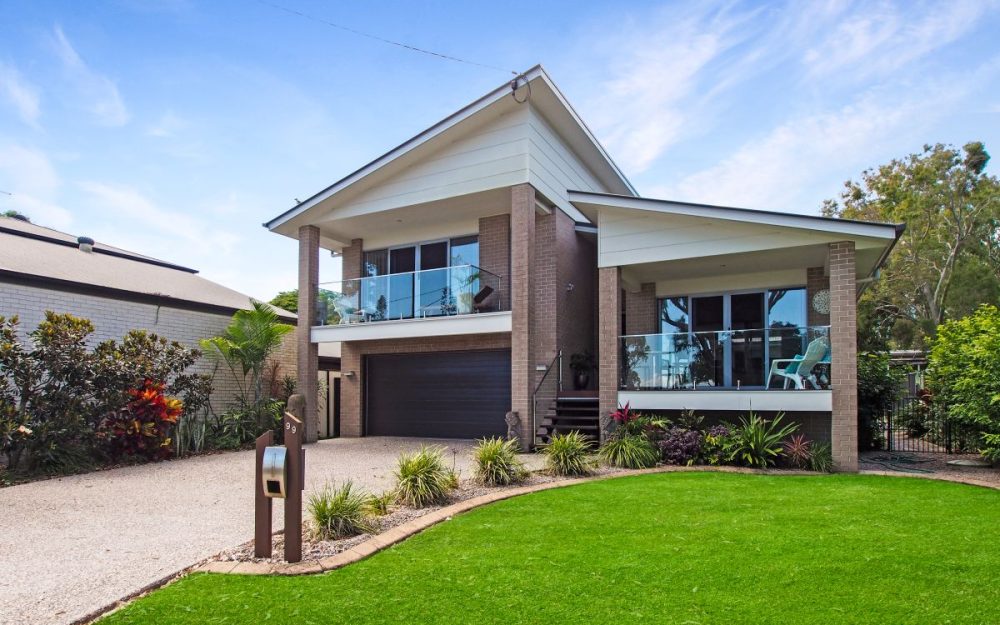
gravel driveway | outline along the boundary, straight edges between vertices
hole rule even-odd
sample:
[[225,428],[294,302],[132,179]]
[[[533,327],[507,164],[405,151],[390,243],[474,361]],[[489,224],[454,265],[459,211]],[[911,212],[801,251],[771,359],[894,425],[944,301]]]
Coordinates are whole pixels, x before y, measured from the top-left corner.
[[[67,624],[215,553],[253,538],[253,451],[228,453],[117,469],[14,486],[0,489],[0,624]],[[392,486],[392,471],[399,453],[429,442],[447,447],[445,458],[467,477],[470,470],[470,442],[375,437],[331,440],[307,446],[307,492],[329,480],[350,481],[376,492]],[[275,505],[275,529],[282,523],[281,503]]]

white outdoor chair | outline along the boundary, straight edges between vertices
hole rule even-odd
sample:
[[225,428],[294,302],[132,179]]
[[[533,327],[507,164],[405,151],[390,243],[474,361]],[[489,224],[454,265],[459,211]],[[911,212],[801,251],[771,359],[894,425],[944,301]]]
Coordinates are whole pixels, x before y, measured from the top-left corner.
[[790,382],[794,384],[796,389],[805,389],[805,382],[809,382],[814,389],[819,388],[816,378],[812,371],[825,357],[829,349],[829,344],[826,337],[819,337],[809,343],[804,355],[799,355],[789,359],[777,359],[772,362],[766,388],[770,388],[771,381],[776,376],[784,378],[783,388],[787,389]]

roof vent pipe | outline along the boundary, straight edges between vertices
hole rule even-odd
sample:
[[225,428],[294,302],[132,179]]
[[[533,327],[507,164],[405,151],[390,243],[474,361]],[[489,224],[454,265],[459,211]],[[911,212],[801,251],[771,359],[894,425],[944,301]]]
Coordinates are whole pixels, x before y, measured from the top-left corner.
[[87,253],[91,253],[93,249],[94,243],[95,243],[93,239],[89,237],[82,236],[77,239],[80,250]]

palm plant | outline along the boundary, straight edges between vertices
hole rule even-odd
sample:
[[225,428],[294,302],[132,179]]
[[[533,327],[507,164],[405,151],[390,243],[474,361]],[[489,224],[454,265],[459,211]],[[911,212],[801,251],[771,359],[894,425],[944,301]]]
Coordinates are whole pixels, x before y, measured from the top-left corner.
[[281,344],[283,337],[293,330],[292,326],[282,323],[277,315],[269,305],[258,301],[252,301],[252,309],[237,311],[234,315],[232,321],[222,335],[199,341],[203,349],[221,359],[232,372],[239,390],[241,403],[245,406],[258,404],[262,396],[264,371],[267,359]]

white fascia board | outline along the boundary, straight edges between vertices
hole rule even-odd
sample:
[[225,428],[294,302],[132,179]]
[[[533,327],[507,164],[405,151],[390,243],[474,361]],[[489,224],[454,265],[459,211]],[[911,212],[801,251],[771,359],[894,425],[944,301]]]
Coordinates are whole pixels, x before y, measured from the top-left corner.
[[424,318],[324,326],[315,326],[311,328],[311,342],[316,343],[416,338],[474,334],[509,333],[512,328],[512,312],[500,312]]
[[619,391],[618,402],[622,405],[628,402],[631,408],[639,410],[678,410],[689,409],[697,411],[743,411],[832,412],[832,390],[756,390],[752,391],[736,390],[679,391]]
[[581,205],[599,209],[603,206],[707,218],[818,231],[829,233],[839,233],[850,236],[868,237],[895,241],[900,231],[900,226],[895,224],[869,223],[822,217],[741,208],[691,204],[655,199],[622,196],[569,190],[569,201],[586,213]]

